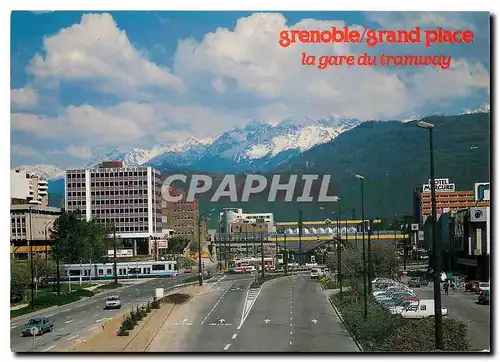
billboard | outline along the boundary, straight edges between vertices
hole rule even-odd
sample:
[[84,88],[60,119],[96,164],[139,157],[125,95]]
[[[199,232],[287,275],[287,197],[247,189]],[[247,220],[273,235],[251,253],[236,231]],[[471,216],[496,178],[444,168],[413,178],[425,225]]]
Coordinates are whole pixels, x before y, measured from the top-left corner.
[[[446,179],[435,179],[435,183],[434,181],[436,192],[454,192],[455,190],[455,183],[450,183],[448,178],[444,178]],[[423,187],[423,192],[431,192],[431,181],[429,178],[428,183],[429,184],[424,184]]]
[[[133,249],[117,249],[116,252],[116,256],[119,257],[133,257]],[[114,250],[108,250],[108,257],[113,258],[114,256]]]
[[484,182],[480,183],[475,183],[474,189],[475,193],[475,201],[490,201],[490,183],[488,182]]

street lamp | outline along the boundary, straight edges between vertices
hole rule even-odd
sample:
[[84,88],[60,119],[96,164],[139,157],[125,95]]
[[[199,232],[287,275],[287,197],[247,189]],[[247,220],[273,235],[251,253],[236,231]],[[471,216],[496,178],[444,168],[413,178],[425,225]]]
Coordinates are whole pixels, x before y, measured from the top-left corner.
[[32,251],[33,243],[33,239],[32,218],[32,210],[35,205],[33,205],[28,207],[29,213],[29,234],[30,238],[28,239],[27,237],[29,248],[30,246],[29,255],[30,262],[31,276],[31,295],[30,304],[32,309],[34,309],[34,287],[35,281],[34,274],[33,255]]
[[432,254],[432,258],[434,273],[434,296],[435,318],[435,348],[438,350],[443,350],[444,346],[443,339],[442,313],[441,308],[440,279],[440,250],[438,250],[437,229],[436,195],[435,182],[433,139],[433,132],[434,125],[423,121],[417,122],[417,127],[423,128],[429,131],[430,170],[431,186],[432,219],[432,246],[433,250]]
[[203,285],[202,267],[201,248],[201,221],[203,217],[208,216],[215,210],[213,207],[212,209],[205,213],[198,216],[197,220],[198,234],[198,270],[199,282],[199,286]]
[[367,320],[367,298],[368,300],[367,291],[367,284],[366,261],[366,257],[365,234],[365,228],[364,199],[364,190],[363,183],[364,177],[358,174],[354,176],[361,181],[361,192],[362,214],[362,230],[363,254],[362,252],[363,258],[363,284],[364,306],[364,319]]

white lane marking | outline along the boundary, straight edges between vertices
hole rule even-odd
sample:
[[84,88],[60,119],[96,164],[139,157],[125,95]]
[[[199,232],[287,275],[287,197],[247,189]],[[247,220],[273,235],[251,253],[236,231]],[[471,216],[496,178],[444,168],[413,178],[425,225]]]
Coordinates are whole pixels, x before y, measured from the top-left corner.
[[231,283],[231,284],[224,292],[219,298],[216,303],[200,324],[203,325],[205,322],[215,309],[222,300],[223,298],[227,293],[229,289],[233,286],[236,281],[236,280]]
[[67,309],[62,312],[66,312],[71,311],[71,308]]
[[67,321],[65,321],[65,325],[66,324],[70,323],[74,321],[72,318],[71,320]]
[[292,327],[292,324],[290,324],[290,327]]
[[292,341],[291,342],[290,340],[289,345],[292,345]]
[[292,333],[294,332],[290,331],[290,335],[294,334]]
[[52,349],[57,345],[53,345],[49,347],[42,351],[43,352],[44,352],[48,351]]
[[240,330],[241,328],[241,324],[237,326],[237,330]]
[[224,350],[230,349],[228,348],[232,345],[230,344],[228,344],[224,347]]
[[76,335],[67,339],[69,341],[78,337],[80,336],[78,335]]
[[292,320],[292,316],[290,316],[290,320]]
[[55,315],[55,313],[52,313],[45,316],[46,317],[50,317]]
[[57,331],[61,331],[65,328],[61,328]]
[[82,320],[79,321],[79,322],[76,323],[82,323],[84,321]]
[[103,319],[99,319],[94,322],[98,323],[105,320],[107,318],[101,318]]
[[10,329],[16,328],[18,325],[16,324],[12,325],[11,325]]
[[88,330],[89,332],[97,328],[97,326],[95,326],[93,327]]
[[238,334],[233,334],[232,339],[236,339],[237,335]]

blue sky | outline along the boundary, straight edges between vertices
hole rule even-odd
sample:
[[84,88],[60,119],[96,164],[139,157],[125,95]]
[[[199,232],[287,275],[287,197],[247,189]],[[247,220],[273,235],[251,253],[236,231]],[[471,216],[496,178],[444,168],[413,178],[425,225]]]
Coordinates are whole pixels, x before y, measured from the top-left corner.
[[[189,137],[208,138],[255,120],[276,123],[284,120],[336,116],[362,119],[400,119],[437,112],[450,114],[489,103],[490,56],[489,51],[489,13],[453,13],[273,12],[68,12],[47,13],[13,12],[11,42],[11,166],[23,164],[50,164],[65,167],[84,164],[104,151],[117,147],[149,147],[179,142]],[[420,45],[381,45],[372,49],[360,44],[297,44],[285,49],[278,46],[279,32],[284,29],[328,29],[333,26],[378,29],[411,29],[417,25],[429,30],[438,26],[452,30],[469,29],[476,35],[472,44],[439,44],[427,49]],[[447,70],[407,67],[341,67],[322,70],[300,67],[301,52],[317,56],[326,55],[359,54],[366,51],[373,55],[452,55],[452,66]]]

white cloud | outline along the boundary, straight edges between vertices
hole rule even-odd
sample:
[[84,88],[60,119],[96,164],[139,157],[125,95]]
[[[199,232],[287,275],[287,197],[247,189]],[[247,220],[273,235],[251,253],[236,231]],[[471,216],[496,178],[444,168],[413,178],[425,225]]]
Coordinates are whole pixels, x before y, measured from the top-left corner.
[[92,157],[92,153],[88,147],[84,146],[80,147],[71,145],[62,150],[57,150],[52,152],[52,154],[62,154],[71,156],[77,158],[85,159],[89,159]]
[[18,156],[23,157],[27,157],[38,158],[42,159],[43,158],[40,153],[40,152],[33,148],[33,147],[21,145],[22,144],[13,144],[15,145],[11,145],[11,153]]
[[96,107],[88,105],[67,107],[62,115],[52,118],[35,114],[21,113],[15,113],[11,115],[11,126],[13,130],[28,132],[39,138],[64,140],[76,147],[80,145],[91,145],[150,144],[152,140],[159,142],[178,142],[189,136],[210,137],[231,128],[237,124],[243,124],[248,120],[243,117],[236,118],[234,114],[227,114],[198,105],[176,106],[165,103],[138,103],[126,102],[110,107]]
[[55,86],[61,81],[84,82],[101,91],[126,95],[134,95],[139,88],[156,87],[184,90],[184,86],[181,80],[165,69],[146,59],[130,42],[125,32],[119,29],[110,14],[83,14],[80,23],[60,30],[56,35],[45,37],[43,43],[44,54],[37,53],[30,62],[29,70],[40,84]]
[[[280,30],[289,29],[328,29],[333,26],[340,27],[347,25],[351,28],[356,27],[341,21],[320,21],[312,19],[304,19],[292,26],[288,26],[284,15],[273,13],[257,13],[248,17],[239,19],[234,30],[219,28],[214,32],[208,34],[199,42],[193,39],[185,39],[180,42],[174,59],[174,71],[187,82],[202,82],[211,77],[213,87],[217,89],[221,78],[232,80],[238,89],[252,93],[258,98],[283,106],[280,112],[300,117],[319,117],[334,113],[362,119],[400,117],[410,114],[431,100],[438,101],[462,95],[474,87],[486,87],[483,82],[471,82],[466,72],[477,65],[466,64],[456,67],[451,71],[436,71],[429,69],[394,69],[379,67],[340,66],[319,70],[314,67],[301,67],[300,62],[302,52],[318,57],[322,55],[341,55],[358,54],[366,49],[356,44],[295,44],[283,49],[278,43]],[[446,94],[416,91],[424,87],[428,74],[433,74],[446,90]],[[226,94],[236,90],[225,83]],[[423,17],[420,21],[435,22],[442,18],[427,19]],[[478,73],[488,76],[483,67]]]
[[377,23],[387,30],[395,30],[404,29],[411,30],[416,26],[434,28],[438,26],[449,29],[464,29],[475,30],[475,26],[464,19],[462,12],[416,12],[410,11],[399,12],[391,11],[392,12],[379,11],[365,12],[367,19]]
[[10,91],[11,97],[11,108],[15,110],[24,110],[31,109],[37,106],[39,99],[38,95],[35,91],[31,86],[21,88],[17,89],[13,89]]

